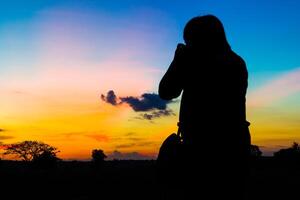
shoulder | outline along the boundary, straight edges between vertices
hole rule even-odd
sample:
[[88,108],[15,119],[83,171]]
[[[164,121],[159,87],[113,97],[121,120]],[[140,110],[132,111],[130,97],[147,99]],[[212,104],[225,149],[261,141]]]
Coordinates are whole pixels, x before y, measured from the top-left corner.
[[246,63],[242,57],[233,51],[231,49],[231,56],[230,56],[233,62],[240,66],[242,66],[246,67]]
[[231,61],[230,62],[235,66],[234,69],[238,71],[240,72],[238,73],[242,73],[246,75],[247,76],[248,76],[248,72],[245,60],[243,58],[233,51],[230,52],[231,56],[229,56]]

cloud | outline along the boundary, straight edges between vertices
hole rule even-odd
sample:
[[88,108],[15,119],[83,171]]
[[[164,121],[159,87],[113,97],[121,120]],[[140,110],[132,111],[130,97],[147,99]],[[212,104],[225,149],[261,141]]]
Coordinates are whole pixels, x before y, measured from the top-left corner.
[[145,160],[154,159],[154,157],[152,156],[150,156],[138,153],[139,152],[134,152],[122,153],[119,151],[116,150],[114,151],[110,154],[108,154],[108,159],[114,160],[112,159],[123,160]]
[[147,111],[155,109],[161,110],[165,110],[167,108],[167,104],[170,103],[171,103],[171,101],[167,101],[160,98],[158,94],[152,93],[143,93],[140,98],[136,97],[128,96],[130,97],[120,97],[121,102],[124,103],[128,103],[133,109],[133,110],[137,112],[142,111]]
[[[174,102],[170,100],[164,100],[160,98],[158,94],[152,93],[144,93],[139,97],[128,96],[126,97],[120,97],[118,98],[115,94],[113,90],[109,90],[111,91],[108,91],[107,95],[101,94],[101,100],[105,102],[115,106],[123,103],[127,103],[134,111],[139,112],[143,112],[157,109],[158,110],[166,110],[167,108],[167,104]],[[119,101],[119,102],[116,101],[120,100]]]
[[88,134],[90,135],[86,135],[86,136],[95,140],[99,142],[108,142],[109,141],[109,137],[107,135],[101,134]]
[[137,145],[133,144],[135,143],[132,143],[128,144],[124,144],[118,145],[115,147],[119,149],[124,148],[129,148]]
[[108,142],[110,139],[107,135],[103,134],[99,131],[99,133],[95,131],[96,132],[77,131],[79,132],[70,132],[62,133],[59,135],[63,137],[63,139],[71,140],[75,140],[82,136],[90,138],[95,140],[99,142]]
[[282,75],[276,79],[273,80],[259,88],[249,93],[248,97],[247,98],[247,104],[252,107],[257,107],[264,106],[269,104],[280,100],[289,96],[297,93],[300,92],[300,67],[297,68]]
[[102,94],[101,95],[101,99],[107,103],[111,104],[112,105],[117,105],[117,98],[113,90],[112,90],[108,91],[108,92],[106,96]]
[[137,134],[134,132],[129,132],[124,135],[126,136],[132,136]]
[[[0,139],[1,140],[5,140],[15,138],[12,136],[6,136],[2,135],[1,134]],[[8,130],[1,128],[0,127],[0,132],[5,132]],[[0,142],[1,145],[1,141]]]
[[0,136],[0,140],[5,140],[15,138],[12,136]]
[[168,116],[176,115],[172,110],[167,107],[169,103],[172,103],[176,101],[168,100],[164,100],[160,98],[158,94],[152,93],[144,93],[139,97],[128,96],[126,97],[117,97],[112,89],[106,94],[108,95],[101,94],[101,100],[112,105],[117,106],[124,103],[128,104],[135,112],[146,112],[139,115],[141,116],[136,119],[154,120],[152,119]]
[[71,137],[80,135],[86,133],[84,132],[67,132],[65,133],[59,134],[67,138],[68,139],[72,138]]
[[167,110],[163,110],[153,111],[149,113],[147,113],[141,114],[141,118],[144,119],[149,120],[153,120],[155,118],[159,118],[163,116],[175,116],[176,114],[170,109],[165,109]]
[[[146,146],[150,146],[156,143],[150,141],[139,142],[141,141],[144,139],[140,139],[138,140],[135,141],[140,141],[137,143],[128,143],[117,145],[116,148],[119,149],[125,148],[138,147],[142,146],[142,147]],[[133,142],[134,140],[131,139]],[[130,140],[130,138],[128,139]]]
[[134,137],[129,137],[125,139],[127,139],[133,141],[139,141],[144,140],[142,138]]

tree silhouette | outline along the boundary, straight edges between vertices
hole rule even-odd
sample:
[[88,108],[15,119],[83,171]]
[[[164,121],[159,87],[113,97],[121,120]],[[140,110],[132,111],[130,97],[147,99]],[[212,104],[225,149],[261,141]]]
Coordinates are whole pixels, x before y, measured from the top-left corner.
[[8,145],[5,145],[4,151],[4,155],[15,155],[24,161],[39,161],[48,159],[53,160],[57,160],[59,159],[55,156],[59,151],[54,147],[39,141],[24,141],[22,142],[16,143]]
[[96,165],[100,165],[103,164],[105,158],[106,158],[108,157],[104,154],[103,150],[99,149],[95,149],[93,150],[92,151],[92,162],[96,164]]
[[257,145],[251,145],[250,148],[250,156],[253,157],[261,157],[262,156],[262,152]]

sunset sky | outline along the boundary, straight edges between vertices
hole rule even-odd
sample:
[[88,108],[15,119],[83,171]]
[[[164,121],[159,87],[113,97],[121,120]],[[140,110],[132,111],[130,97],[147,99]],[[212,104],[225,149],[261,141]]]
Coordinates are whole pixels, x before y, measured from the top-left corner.
[[[252,143],[260,146],[265,155],[271,155],[274,150],[290,146],[294,140],[300,143],[300,2],[295,0],[260,0],[251,1],[229,0],[224,1],[210,0],[193,1],[165,0],[69,0],[45,0],[41,1],[29,0],[9,0],[0,2],[0,142],[6,144],[28,140],[37,140],[53,145],[60,150],[59,157],[66,159],[90,159],[92,149],[99,148],[112,158],[155,158],[162,141],[172,132],[176,130],[180,98],[171,102],[156,102],[159,81],[170,64],[178,42],[183,42],[182,32],[186,22],[191,18],[198,15],[213,14],[220,18],[224,25],[229,42],[233,50],[243,57],[246,62],[249,73],[249,86],[247,96],[247,118],[251,125]],[[154,101],[153,105],[147,104],[149,99]],[[115,102],[110,100],[114,99],[112,94],[116,95]]]

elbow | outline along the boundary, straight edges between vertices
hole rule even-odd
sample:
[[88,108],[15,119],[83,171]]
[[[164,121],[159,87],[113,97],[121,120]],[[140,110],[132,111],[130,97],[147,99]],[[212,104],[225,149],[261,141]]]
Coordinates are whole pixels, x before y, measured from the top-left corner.
[[165,75],[161,81],[160,80],[159,86],[158,93],[161,99],[166,100],[171,100],[180,96],[182,89],[178,83],[178,82],[175,81],[171,79],[167,80]]
[[164,100],[171,100],[172,98],[166,89],[164,89],[160,84],[158,92],[160,98]]
[[159,92],[158,93],[160,98],[164,100],[171,100],[178,97],[180,95],[181,91],[177,92],[164,89],[160,87],[159,90]]
[[172,100],[173,98],[173,97],[168,95],[164,93],[159,93],[159,97],[164,100]]

